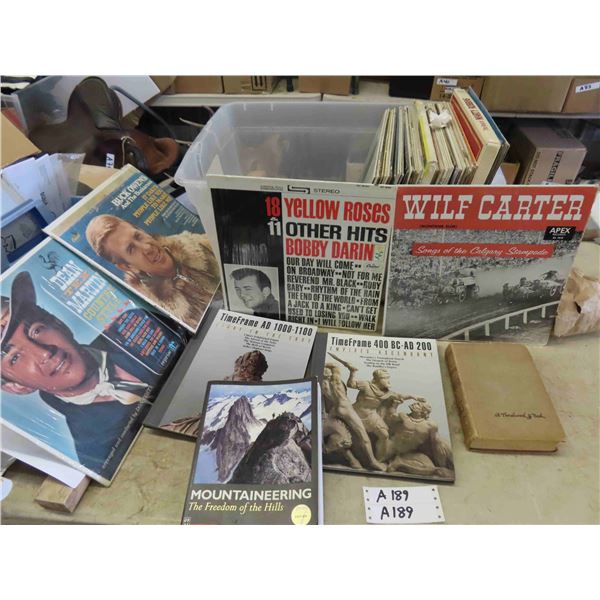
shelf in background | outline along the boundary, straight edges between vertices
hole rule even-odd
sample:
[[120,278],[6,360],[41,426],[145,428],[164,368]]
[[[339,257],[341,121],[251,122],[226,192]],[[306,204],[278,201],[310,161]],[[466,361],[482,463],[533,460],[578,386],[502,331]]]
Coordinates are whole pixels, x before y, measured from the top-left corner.
[[[328,94],[323,95],[323,102],[360,102],[371,103],[394,104],[401,105],[409,103],[412,99],[397,97],[393,97],[389,95],[389,84],[385,82],[364,80],[361,80],[359,84],[359,94],[347,96],[340,96]],[[576,113],[572,114],[562,113],[527,113],[505,112],[491,112],[493,117],[511,118],[560,119],[600,119],[600,113]]]
[[154,107],[183,107],[220,106],[234,102],[260,102],[271,101],[310,102],[321,101],[321,93],[306,93],[295,91],[289,93],[286,89],[286,81],[282,79],[278,83],[272,93],[258,94],[173,94],[161,95],[155,98],[150,104]]
[[[359,81],[359,94],[349,96],[314,93],[307,93],[296,91],[290,92],[286,91],[286,81],[282,79],[278,83],[273,92],[264,94],[182,94],[162,95],[155,98],[150,105],[157,107],[183,107],[220,106],[233,102],[263,102],[267,101],[312,102],[318,101],[329,102],[349,102],[376,103],[396,105],[405,105],[413,99],[400,97],[393,97],[389,95],[389,83],[380,81],[363,80]],[[535,113],[491,112],[492,116],[500,118],[569,119],[600,119],[600,113],[571,114],[561,113]],[[294,80],[295,86],[298,80]]]
[[385,82],[364,80],[359,80],[359,93],[355,95],[344,96],[328,94],[323,94],[323,102],[356,102],[373,103],[394,104],[403,105],[408,103],[411,99],[389,96],[389,83]]
[[493,117],[504,118],[513,118],[552,119],[600,119],[600,113],[575,113],[571,114],[565,113],[527,113],[501,112],[491,111],[490,113]]

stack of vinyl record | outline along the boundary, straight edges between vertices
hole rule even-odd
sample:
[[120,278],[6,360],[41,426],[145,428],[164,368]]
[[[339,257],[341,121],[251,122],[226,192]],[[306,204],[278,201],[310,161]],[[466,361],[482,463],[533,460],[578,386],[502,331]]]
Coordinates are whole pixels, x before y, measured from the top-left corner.
[[410,104],[386,109],[368,155],[363,175],[363,182],[378,184],[490,184],[509,148],[508,143],[487,110],[473,91],[456,88],[450,102],[428,102],[416,100]]

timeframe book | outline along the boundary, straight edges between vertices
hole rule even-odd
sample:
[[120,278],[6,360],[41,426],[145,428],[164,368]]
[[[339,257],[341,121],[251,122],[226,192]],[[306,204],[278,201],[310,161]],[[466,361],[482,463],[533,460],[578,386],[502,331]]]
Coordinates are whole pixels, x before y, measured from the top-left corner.
[[227,311],[216,306],[211,308],[197,335],[189,343],[194,354],[190,361],[183,355],[150,411],[144,424],[193,439],[197,438],[203,407],[207,382],[217,377],[241,383],[245,381],[275,381],[305,376],[317,329],[313,326],[297,324]]
[[436,341],[430,339],[390,338],[352,334],[327,333],[325,358],[317,367],[322,378],[323,416],[323,463],[326,470],[401,478],[435,480],[451,482],[456,478]]

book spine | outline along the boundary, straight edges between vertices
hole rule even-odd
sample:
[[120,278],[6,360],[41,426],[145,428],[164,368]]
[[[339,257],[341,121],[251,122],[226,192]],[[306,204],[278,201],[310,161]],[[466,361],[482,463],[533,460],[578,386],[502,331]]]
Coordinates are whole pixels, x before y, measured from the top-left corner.
[[501,144],[509,146],[508,142],[495,122],[487,109],[480,100],[475,93],[471,87],[467,93],[473,102],[478,108],[487,121],[496,136]]
[[495,172],[492,172],[498,156],[497,149],[489,145],[483,146],[483,148],[478,159],[476,170],[473,179],[472,184],[484,184],[489,183]]
[[456,404],[459,414],[464,436],[465,444],[469,449],[477,436],[475,425],[471,414],[469,410],[465,391],[461,381],[457,366],[455,354],[451,344],[446,351],[446,361],[450,376],[453,388]]
[[483,145],[477,136],[467,118],[463,113],[457,99],[453,98],[451,102],[451,108],[453,113],[457,120],[466,142],[473,156],[475,162],[477,162],[481,153]]
[[466,91],[457,87],[453,93],[453,98],[455,98],[474,128],[479,138],[484,144],[493,143],[500,145],[498,137],[491,126],[486,117]]

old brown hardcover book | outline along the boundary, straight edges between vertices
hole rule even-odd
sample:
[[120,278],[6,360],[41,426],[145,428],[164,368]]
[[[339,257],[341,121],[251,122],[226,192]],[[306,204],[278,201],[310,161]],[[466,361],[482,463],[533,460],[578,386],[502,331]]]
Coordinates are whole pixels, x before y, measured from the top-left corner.
[[565,434],[545,387],[528,350],[525,346],[517,344],[487,343],[451,343],[446,350],[446,359],[462,424],[466,446],[471,449],[547,452],[555,451],[559,442],[564,441]]

